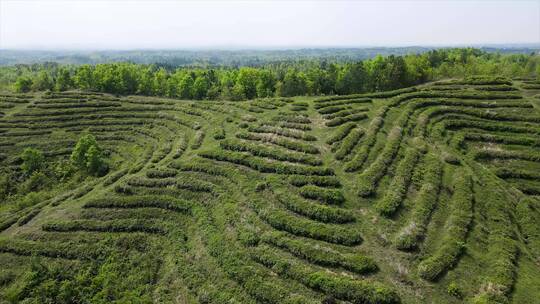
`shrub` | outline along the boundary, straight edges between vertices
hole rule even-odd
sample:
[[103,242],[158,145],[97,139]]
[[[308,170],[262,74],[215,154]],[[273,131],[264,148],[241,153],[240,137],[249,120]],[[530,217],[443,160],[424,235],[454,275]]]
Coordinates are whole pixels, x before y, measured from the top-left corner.
[[404,228],[402,228],[395,241],[396,247],[401,250],[411,250],[417,248],[419,240],[423,237],[432,212],[436,205],[440,187],[442,170],[438,157],[428,154],[426,160],[426,164],[423,183],[417,196],[416,201],[413,207],[412,213],[409,221]]
[[344,196],[340,190],[322,188],[312,185],[307,185],[300,188],[300,193],[303,197],[320,201],[329,204],[342,204],[345,200]]
[[205,136],[205,132],[202,130],[198,130],[195,134],[193,143],[191,145],[191,149],[196,150],[194,149],[198,149],[201,145],[203,141]]
[[363,165],[369,154],[369,151],[376,141],[377,134],[379,130],[382,126],[384,121],[383,118],[384,118],[382,114],[386,112],[381,110],[381,113],[373,119],[370,123],[366,132],[366,135],[362,146],[359,148],[354,157],[345,167],[345,172],[352,172],[360,169]]
[[42,151],[32,148],[26,148],[21,155],[22,162],[21,169],[26,173],[24,174],[30,175],[36,171],[42,170],[45,166],[45,158]]
[[236,152],[224,151],[204,151],[199,153],[199,155],[205,158],[229,162],[240,165],[243,165],[263,173],[291,174],[310,175],[334,175],[334,171],[329,168],[306,166],[275,162],[270,162],[263,159]]
[[455,264],[464,247],[466,236],[473,216],[472,203],[473,198],[472,189],[472,182],[470,176],[460,171],[455,179],[454,192],[450,203],[451,207],[451,211],[443,238],[442,242],[442,246],[438,247],[435,253],[420,263],[417,269],[421,278],[428,280],[434,280],[450,267]]
[[383,198],[375,204],[375,208],[381,215],[389,216],[393,214],[401,204],[408,190],[413,172],[415,166],[419,157],[419,151],[413,148],[410,148],[406,150],[404,158],[400,162],[397,167],[396,172]]
[[34,191],[38,191],[43,189],[50,185],[51,181],[51,180],[48,176],[41,172],[37,171],[33,173],[32,173],[26,181],[22,184],[21,185],[21,190],[26,193]]
[[447,293],[452,296],[456,298],[460,299],[462,298],[462,294],[461,290],[458,285],[454,282],[452,282],[448,285],[447,289]]
[[285,129],[277,127],[267,126],[262,125],[264,126],[253,127],[249,127],[248,130],[249,132],[262,133],[270,133],[287,137],[304,140],[307,141],[315,141],[318,139],[312,135],[306,133],[302,131],[298,131]]
[[315,146],[301,142],[273,136],[267,136],[262,134],[258,134],[241,132],[236,134],[236,137],[242,139],[258,141],[271,143],[291,150],[312,154],[320,154],[319,150]]
[[100,232],[140,232],[162,234],[166,233],[162,227],[155,225],[153,221],[147,220],[139,220],[129,219],[127,220],[118,220],[104,221],[84,220],[62,221],[50,222],[41,226],[44,231],[65,232],[83,231]]
[[335,154],[335,158],[339,160],[343,160],[346,156],[350,154],[350,153],[358,143],[360,139],[364,134],[364,130],[360,129],[354,129],[344,138],[340,146],[336,152]]
[[403,133],[401,127],[394,127],[387,138],[385,146],[374,162],[360,175],[359,190],[359,195],[364,197],[372,195],[378,182],[386,173],[387,168],[390,166],[399,149]]
[[356,113],[358,114],[353,114],[348,116],[338,117],[337,117],[326,122],[326,126],[331,127],[333,127],[344,124],[344,123],[352,121],[359,121],[367,118],[368,116],[367,114],[363,113]]
[[326,206],[304,200],[294,195],[282,193],[277,195],[278,200],[289,210],[317,221],[328,223],[346,223],[356,221],[354,216],[349,210]]
[[295,186],[304,186],[309,184],[318,186],[323,187],[341,187],[340,181],[336,177],[330,176],[316,176],[296,175],[292,175],[288,177],[289,183]]
[[253,258],[264,265],[271,268],[279,274],[296,279],[312,289],[319,290],[326,294],[342,300],[349,301],[353,303],[376,303],[381,304],[398,303],[401,301],[396,293],[380,283],[363,280],[359,280],[344,276],[324,271],[317,271],[313,270],[308,266],[289,260],[280,259],[279,256],[268,248],[260,246],[253,253]]
[[267,207],[266,208],[258,211],[259,216],[270,225],[276,229],[286,231],[292,234],[311,238],[328,242],[350,246],[356,245],[361,243],[362,239],[359,232],[355,229],[349,226],[322,223],[296,216],[284,210]]
[[94,199],[87,202],[83,207],[86,208],[145,208],[150,207],[164,209],[179,212],[188,212],[192,204],[186,201],[168,196],[144,195],[142,196],[130,196],[128,197],[116,196],[98,199]]
[[224,149],[234,151],[248,152],[256,156],[266,157],[282,161],[296,162],[311,165],[318,166],[322,164],[321,160],[311,155],[302,154],[286,151],[281,150],[274,148],[266,146],[254,144],[234,139],[228,139],[220,142],[220,146]]
[[342,253],[325,246],[319,246],[318,244],[314,244],[309,240],[295,239],[287,236],[285,233],[273,231],[264,233],[260,239],[264,242],[286,250],[296,256],[322,266],[341,267],[347,270],[361,274],[369,273],[377,271],[378,268],[373,259],[359,254]]
[[325,142],[329,145],[331,145],[344,139],[356,126],[357,125],[353,122],[348,122],[350,123],[346,123],[339,127],[329,139]]

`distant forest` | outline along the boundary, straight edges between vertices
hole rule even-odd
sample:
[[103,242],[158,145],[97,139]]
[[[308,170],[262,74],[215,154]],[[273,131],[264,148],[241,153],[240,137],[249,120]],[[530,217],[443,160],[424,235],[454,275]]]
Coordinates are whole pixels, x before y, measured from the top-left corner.
[[[60,91],[75,89],[103,92],[121,95],[134,95],[159,96],[184,99],[241,100],[279,96],[350,94],[397,89],[440,79],[481,75],[491,75],[513,77],[540,77],[540,56],[533,52],[525,54],[495,53],[473,48],[429,49],[402,48],[401,51],[411,54],[371,56],[367,48],[362,56],[349,49],[281,51],[252,51],[242,55],[242,51],[218,52],[215,58],[209,50],[206,58],[204,52],[184,62],[177,57],[155,63],[151,60],[164,59],[163,54],[150,51],[139,55],[133,51],[128,52],[129,56],[120,52],[111,53],[108,63],[86,64],[65,64],[71,57],[57,58],[59,62],[47,62],[31,64],[18,64],[0,67],[0,89],[22,92],[55,90]],[[81,57],[80,62],[86,62],[90,57]],[[2,62],[11,62],[8,55]],[[117,58],[123,62],[114,62]]]

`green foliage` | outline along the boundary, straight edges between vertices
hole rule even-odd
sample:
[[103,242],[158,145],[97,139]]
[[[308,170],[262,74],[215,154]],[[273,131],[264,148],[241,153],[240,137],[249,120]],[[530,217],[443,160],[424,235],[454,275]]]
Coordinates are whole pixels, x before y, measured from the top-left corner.
[[450,202],[452,210],[446,226],[446,230],[442,242],[443,245],[438,248],[435,253],[420,263],[417,269],[421,278],[428,280],[434,280],[450,267],[455,264],[463,250],[469,226],[472,220],[473,212],[472,207],[473,203],[472,184],[470,176],[460,171],[458,175],[455,179],[454,193]]
[[45,165],[45,158],[43,154],[40,150],[32,148],[26,148],[21,155],[22,162],[21,168],[28,176],[35,172],[44,169]]
[[456,298],[460,299],[462,298],[462,294],[461,290],[458,285],[454,282],[452,282],[448,285],[447,290],[448,294]]
[[94,136],[90,134],[86,134],[81,137],[78,141],[71,155],[71,161],[80,169],[92,175],[101,176],[105,174],[108,170],[108,166],[105,160],[102,152]]
[[[94,65],[64,66],[50,63],[30,66],[20,65],[0,71],[0,75],[15,69],[17,75],[24,75],[13,81],[17,92],[27,92],[31,90],[47,90],[53,87],[60,92],[71,88],[104,92],[115,94],[137,94],[174,97],[184,99],[216,99],[239,100],[280,96],[351,94],[392,90],[427,82],[431,80],[471,76],[463,81],[450,81],[445,84],[487,84],[491,85],[508,84],[507,80],[488,79],[474,75],[517,76],[528,76],[538,65],[536,55],[495,55],[472,48],[461,49],[438,49],[418,54],[379,56],[358,62],[357,54],[345,60],[331,60],[330,64],[326,59],[296,60],[289,59],[278,64],[274,62],[257,61],[255,65],[238,65],[238,61],[229,62],[230,66],[207,68],[166,65],[167,69],[160,66],[119,62],[115,60],[111,63],[102,63]],[[372,95],[377,98],[389,97],[393,94]],[[42,70],[48,75],[57,75],[52,79],[47,79]],[[166,61],[174,60],[166,57]]]
[[404,158],[399,163],[392,181],[382,199],[375,204],[375,209],[381,214],[387,216],[391,216],[401,204],[408,190],[414,169],[419,157],[419,151],[413,147],[406,150]]
[[325,203],[330,204],[342,204],[345,200],[344,196],[340,190],[322,188],[312,185],[306,185],[300,189],[300,194],[306,198],[318,200]]
[[416,201],[409,220],[405,227],[399,232],[395,240],[395,246],[401,250],[412,250],[417,248],[425,233],[433,210],[435,209],[438,199],[441,183],[441,178],[442,170],[440,160],[434,154],[427,154],[426,159],[423,184],[417,196]]
[[32,79],[26,76],[22,76],[18,77],[14,84],[14,88],[15,92],[19,93],[23,93],[28,92],[30,91],[33,83]]

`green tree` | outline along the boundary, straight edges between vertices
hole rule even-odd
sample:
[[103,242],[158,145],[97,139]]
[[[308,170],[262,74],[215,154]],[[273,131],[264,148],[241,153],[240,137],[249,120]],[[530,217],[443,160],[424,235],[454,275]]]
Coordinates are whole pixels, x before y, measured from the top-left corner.
[[23,162],[21,168],[27,175],[31,175],[33,172],[38,171],[43,169],[45,165],[45,159],[43,154],[40,150],[32,148],[27,148],[22,152],[21,158]]
[[72,79],[69,70],[63,68],[59,70],[58,75],[56,81],[55,89],[58,91],[64,91],[70,89],[73,85]]
[[193,77],[190,72],[190,74],[186,74],[181,80],[179,84],[178,91],[178,96],[183,99],[192,99],[192,94],[194,81]]
[[259,79],[258,70],[254,68],[246,67],[242,67],[239,71],[237,76],[236,83],[240,85],[243,89],[244,96],[248,99],[252,99],[257,97],[257,83]]
[[100,175],[105,174],[108,168],[106,162],[103,157],[102,152],[94,136],[90,134],[86,134],[80,138],[71,154],[71,159],[74,165],[90,174],[95,175]]
[[274,95],[276,80],[272,72],[268,70],[261,70],[259,74],[259,75],[256,86],[256,92],[258,97],[270,97]]
[[46,71],[41,71],[38,75],[34,80],[32,86],[32,90],[37,91],[43,91],[52,90],[54,87],[54,83],[49,75],[50,74]]
[[205,98],[208,90],[209,88],[209,84],[208,80],[204,74],[199,74],[196,78],[193,84],[192,92],[192,96],[194,99],[198,99],[200,100]]
[[14,85],[15,91],[19,93],[25,93],[30,91],[32,87],[32,81],[29,77],[23,76],[21,76],[17,78]]
[[86,168],[88,172],[93,175],[101,176],[105,174],[108,168],[108,167],[103,157],[102,152],[97,145],[92,145],[85,154],[86,164]]
[[165,96],[167,91],[167,79],[168,75],[165,69],[161,68],[154,74],[153,85],[153,95],[158,96]]
[[96,90],[96,84],[94,78],[94,70],[92,66],[88,65],[81,65],[77,70],[73,78],[75,86],[80,89],[85,90]]
[[308,90],[307,78],[306,78],[305,74],[296,71],[290,68],[285,75],[281,89],[281,96],[292,96],[303,95],[307,94]]

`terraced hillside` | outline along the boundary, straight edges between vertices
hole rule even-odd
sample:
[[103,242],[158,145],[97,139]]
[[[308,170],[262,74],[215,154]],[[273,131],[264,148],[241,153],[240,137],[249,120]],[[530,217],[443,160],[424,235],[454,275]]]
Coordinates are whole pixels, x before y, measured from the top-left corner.
[[390,92],[318,98],[269,99],[243,102],[185,101],[134,96],[118,97],[93,93],[71,92],[25,95],[2,95],[0,103],[0,158],[3,169],[19,170],[21,153],[25,147],[41,148],[48,160],[68,159],[79,136],[90,131],[110,158],[111,170],[105,177],[80,177],[57,186],[53,193],[27,204],[0,206],[0,302],[49,303],[457,303],[540,303],[540,94],[540,85],[533,81],[473,78],[434,83]]

